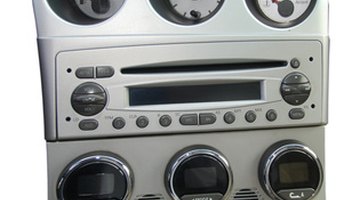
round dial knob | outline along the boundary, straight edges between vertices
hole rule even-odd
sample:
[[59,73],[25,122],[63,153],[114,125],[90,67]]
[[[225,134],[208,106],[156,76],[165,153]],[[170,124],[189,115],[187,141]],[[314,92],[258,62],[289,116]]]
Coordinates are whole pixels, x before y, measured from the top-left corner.
[[117,156],[109,153],[101,153],[99,154],[90,154],[81,157],[75,160],[67,166],[58,180],[57,193],[59,200],[72,200],[76,199],[80,200],[97,199],[114,199],[123,200],[127,199],[132,189],[132,174],[129,168],[124,161]]
[[84,83],[77,87],[74,91],[71,98],[71,103],[74,110],[81,115],[86,116],[92,116],[97,114],[103,110],[106,104],[107,99],[106,96],[105,90],[98,84],[90,82],[86,83]]
[[319,159],[313,151],[301,143],[296,141],[282,141],[273,145],[266,151],[261,160],[259,167],[259,179],[262,186],[269,196],[277,200],[290,200],[295,199],[304,200],[308,200],[314,197],[321,187],[323,174],[322,173],[322,168]]
[[309,98],[311,90],[311,85],[309,79],[304,75],[300,73],[296,72],[288,75],[284,78],[282,82],[280,91],[283,98],[286,102],[292,105],[300,105],[302,104]]
[[167,189],[170,195],[174,200],[187,199],[209,199],[218,200],[227,199],[228,196],[231,189],[232,181],[232,174],[227,160],[217,151],[209,147],[196,146],[188,148],[177,153],[171,161],[168,166],[165,178]]

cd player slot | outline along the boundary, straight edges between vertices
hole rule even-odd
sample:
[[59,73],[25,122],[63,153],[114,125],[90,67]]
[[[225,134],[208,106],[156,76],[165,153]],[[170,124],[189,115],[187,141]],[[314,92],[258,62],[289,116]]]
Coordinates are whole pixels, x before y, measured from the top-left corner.
[[245,62],[231,63],[209,64],[185,65],[170,65],[166,66],[162,64],[159,66],[146,66],[126,68],[121,69],[121,74],[146,74],[169,73],[188,73],[199,72],[222,71],[243,70],[264,69],[286,67],[288,64],[288,62],[283,60],[277,60],[275,61],[265,61]]

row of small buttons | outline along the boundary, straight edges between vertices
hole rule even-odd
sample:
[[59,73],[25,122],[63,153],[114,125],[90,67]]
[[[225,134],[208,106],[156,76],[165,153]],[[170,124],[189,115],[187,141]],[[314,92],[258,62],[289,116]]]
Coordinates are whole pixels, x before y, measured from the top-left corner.
[[109,66],[100,66],[96,67],[96,77],[95,74],[94,67],[81,67],[77,69],[75,73],[76,77],[81,78],[79,79],[92,78],[109,78],[113,76],[114,75],[114,71],[113,67]]
[[[211,113],[203,113],[199,114],[186,114],[181,116],[179,121],[181,125],[187,126],[192,125],[205,125],[214,124],[217,119],[215,114]],[[98,125],[98,121],[94,119],[84,119],[79,124],[79,128],[84,131],[89,131],[97,129]],[[294,108],[289,111],[289,117],[294,120],[299,120],[305,118],[305,111],[301,108]],[[125,119],[121,117],[118,117],[113,120],[112,124],[114,128],[119,130],[125,127],[126,123]],[[145,116],[139,116],[136,121],[136,125],[140,128],[146,128],[149,124],[149,119]],[[160,117],[159,122],[161,126],[166,127],[170,126],[172,122],[172,118],[168,115],[164,115]],[[257,116],[255,111],[249,110],[245,115],[245,120],[250,123],[256,122]],[[236,117],[233,112],[228,112],[224,115],[223,119],[227,124],[231,124],[235,122]],[[266,119],[271,122],[277,120],[277,113],[274,109],[269,109],[266,114]]]

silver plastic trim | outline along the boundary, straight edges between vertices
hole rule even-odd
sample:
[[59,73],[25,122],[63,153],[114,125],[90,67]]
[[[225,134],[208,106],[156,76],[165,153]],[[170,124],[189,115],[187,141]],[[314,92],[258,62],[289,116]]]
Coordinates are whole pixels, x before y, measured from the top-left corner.
[[229,162],[226,159],[222,154],[214,150],[209,149],[205,148],[200,148],[196,149],[195,147],[195,149],[187,151],[180,156],[173,162],[171,164],[171,168],[167,170],[167,185],[170,195],[173,199],[174,200],[182,200],[177,195],[174,188],[173,184],[174,176],[176,170],[179,166],[182,163],[189,158],[195,156],[201,155],[209,157],[214,158],[222,164],[225,168],[228,175],[228,188],[225,194],[224,195],[223,199],[228,199],[229,195],[230,195],[233,182],[233,177]]
[[112,165],[124,174],[126,178],[127,184],[127,190],[124,196],[123,200],[129,200],[133,190],[133,176],[132,172],[128,166],[123,162],[118,159],[111,156],[103,155],[92,155],[94,156],[89,156],[81,159],[77,161],[71,165],[64,171],[59,179],[57,187],[58,196],[59,200],[65,200],[63,194],[64,185],[67,179],[71,174],[82,166],[92,163],[103,163]]
[[323,180],[323,171],[321,163],[317,155],[308,147],[302,144],[294,143],[290,143],[292,144],[286,144],[278,148],[269,156],[262,174],[263,174],[262,180],[264,181],[264,185],[266,189],[268,194],[274,199],[279,200],[284,200],[284,199],[277,195],[277,194],[273,189],[270,182],[270,169],[275,159],[287,153],[295,152],[304,154],[311,157],[316,163],[318,168],[319,168],[319,177],[320,175],[319,183],[315,191],[312,196],[308,199],[306,200],[310,200],[317,195],[321,188]]

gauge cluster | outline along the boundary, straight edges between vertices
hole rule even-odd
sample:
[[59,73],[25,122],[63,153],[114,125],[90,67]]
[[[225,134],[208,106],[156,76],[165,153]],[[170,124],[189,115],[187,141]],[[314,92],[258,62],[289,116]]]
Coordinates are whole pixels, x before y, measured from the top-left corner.
[[[232,19],[240,21],[243,19],[236,19],[235,11],[243,13],[247,12],[256,18],[259,23],[275,28],[290,28],[301,23],[310,15],[316,4],[317,0],[247,0],[234,4],[230,5],[229,0],[148,0],[147,6],[152,7],[153,14],[156,14],[164,20],[176,25],[187,26],[191,26],[201,24],[212,20],[225,13],[230,12],[234,13]],[[70,0],[66,1],[60,0],[47,0],[48,4],[57,15],[66,21],[74,24],[83,25],[92,25],[100,23],[110,19],[120,12],[128,12],[126,7],[129,0]],[[139,15],[143,14],[144,5],[141,5],[142,2],[137,2],[138,10],[132,10],[131,14]],[[240,8],[242,3],[247,9]],[[234,5],[240,6],[238,9]],[[226,8],[224,6],[232,6]]]

